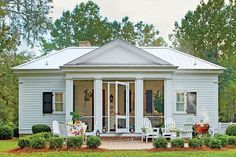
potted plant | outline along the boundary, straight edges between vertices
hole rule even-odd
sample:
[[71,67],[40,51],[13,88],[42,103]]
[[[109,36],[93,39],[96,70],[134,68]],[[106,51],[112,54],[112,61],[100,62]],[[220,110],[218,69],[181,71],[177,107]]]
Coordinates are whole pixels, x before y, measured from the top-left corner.
[[80,120],[82,116],[79,114],[75,112],[70,112],[70,114],[72,117],[72,121],[75,123],[80,122]]

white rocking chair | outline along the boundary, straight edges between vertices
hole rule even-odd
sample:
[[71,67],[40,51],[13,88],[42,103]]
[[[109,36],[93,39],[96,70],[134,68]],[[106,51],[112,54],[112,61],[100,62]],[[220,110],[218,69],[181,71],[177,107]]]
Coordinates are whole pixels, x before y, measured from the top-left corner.
[[175,132],[171,132],[171,129],[176,129],[175,126],[175,122],[172,118],[168,118],[165,122],[165,127],[163,133],[163,138],[169,139],[173,139],[176,138],[176,133]]
[[159,136],[159,129],[157,128],[152,128],[152,126],[151,122],[148,118],[144,117],[146,118],[143,118],[143,122],[142,135],[141,139],[143,143],[143,139],[146,138],[146,142],[148,142],[148,138],[158,138]]
[[75,136],[75,134],[71,134],[70,135],[69,130],[65,122],[60,122],[59,125],[60,133],[60,137],[62,137],[66,138],[70,136]]
[[183,138],[187,138],[192,139],[193,127],[194,122],[192,118],[188,118],[186,121],[186,123],[184,123],[183,129],[181,129],[180,133],[180,137]]
[[52,129],[53,137],[57,136],[61,136],[60,135],[59,122],[55,120],[52,122]]

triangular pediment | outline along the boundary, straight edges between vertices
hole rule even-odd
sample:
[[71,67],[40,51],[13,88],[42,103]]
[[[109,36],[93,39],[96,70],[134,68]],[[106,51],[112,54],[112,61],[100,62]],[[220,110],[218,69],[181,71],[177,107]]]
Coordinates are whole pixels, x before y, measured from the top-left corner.
[[139,48],[129,44],[128,43],[121,40],[115,40],[111,42],[86,54],[64,65],[64,66],[87,65],[171,65],[171,64]]

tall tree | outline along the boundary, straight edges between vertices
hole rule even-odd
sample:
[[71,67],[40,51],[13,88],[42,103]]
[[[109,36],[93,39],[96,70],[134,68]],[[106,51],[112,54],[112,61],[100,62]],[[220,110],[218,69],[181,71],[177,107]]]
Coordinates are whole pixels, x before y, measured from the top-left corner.
[[60,18],[55,21],[52,27],[51,32],[51,39],[42,38],[41,42],[43,49],[43,51],[48,52],[48,51],[61,49],[70,46],[78,46],[79,41],[88,40],[92,46],[99,46],[104,44],[111,40],[118,38],[122,39],[136,45],[145,46],[157,46],[165,44],[163,38],[159,37],[159,33],[153,25],[145,24],[141,22],[134,23],[130,21],[128,17],[124,17],[121,22],[115,21],[108,21],[108,19],[101,16],[99,6],[92,1],[88,1],[87,3],[82,3],[76,6],[73,11],[65,11]]
[[52,8],[51,4],[52,0],[2,0],[0,3],[2,4],[0,8],[0,12],[5,12],[6,14],[4,18],[8,21],[9,28],[10,28],[12,32],[18,32],[21,38],[26,40],[27,44],[32,46],[36,43],[40,36],[44,35],[47,31],[51,23],[51,20],[49,16],[50,10]]
[[[197,7],[195,11],[189,11],[182,20],[180,24],[176,22],[174,31],[170,36],[174,46],[179,49],[191,53],[191,54],[212,62],[219,64],[227,68],[224,72],[220,77],[220,112],[221,120],[233,120],[236,115],[232,112],[236,112],[236,95],[232,93],[236,90],[236,62],[235,64],[236,57],[235,53],[236,53],[236,8],[235,1],[231,0],[228,4],[223,0],[209,0],[207,3],[202,0]],[[225,112],[229,112],[232,114],[225,114]]]
[[[41,33],[44,33],[43,23],[46,22],[41,19],[35,16],[42,16],[44,13],[46,17],[46,13],[39,9],[34,8],[40,6],[35,6],[35,4],[41,1],[36,2],[27,0],[4,0],[0,2],[0,90],[1,88],[0,95],[0,125],[3,124],[14,125],[15,127],[17,123],[18,105],[18,84],[17,79],[13,73],[11,68],[28,60],[33,56],[26,52],[16,53],[17,48],[20,43],[20,39],[25,38],[29,44],[33,45],[35,41]],[[42,6],[46,4],[41,4]]]

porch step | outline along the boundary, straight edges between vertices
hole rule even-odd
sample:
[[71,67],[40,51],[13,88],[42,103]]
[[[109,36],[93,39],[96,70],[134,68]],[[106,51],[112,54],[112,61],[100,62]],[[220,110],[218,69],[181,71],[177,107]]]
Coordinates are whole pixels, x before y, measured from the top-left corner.
[[101,139],[107,141],[132,141],[141,140],[141,137],[139,136],[101,136]]

